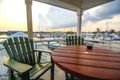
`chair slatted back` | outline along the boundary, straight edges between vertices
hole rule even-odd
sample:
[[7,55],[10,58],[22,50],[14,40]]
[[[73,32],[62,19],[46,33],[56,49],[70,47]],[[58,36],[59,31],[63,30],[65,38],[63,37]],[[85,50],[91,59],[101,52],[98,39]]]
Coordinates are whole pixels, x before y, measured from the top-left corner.
[[30,65],[34,65],[35,63],[35,59],[34,50],[33,41],[32,40],[25,37],[13,37],[15,38],[10,38],[6,40],[3,44],[7,52],[10,57],[10,58],[14,59],[19,62],[25,63]]
[[84,43],[84,38],[79,36],[68,36],[67,38],[66,36],[66,41],[67,45],[83,45]]

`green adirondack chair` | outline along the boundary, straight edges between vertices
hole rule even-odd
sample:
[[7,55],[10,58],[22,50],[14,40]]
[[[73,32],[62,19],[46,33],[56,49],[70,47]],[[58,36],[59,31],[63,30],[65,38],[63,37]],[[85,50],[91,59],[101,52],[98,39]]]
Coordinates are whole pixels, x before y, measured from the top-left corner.
[[66,36],[66,41],[67,45],[83,45],[84,43],[84,38],[79,36],[68,36],[67,38]]
[[15,38],[10,38],[6,40],[3,44],[9,56],[9,58],[4,58],[3,62],[5,63],[3,64],[9,68],[10,76],[10,80],[14,80],[18,79],[23,80],[36,80],[41,77],[44,73],[50,69],[51,69],[51,80],[54,80],[54,65],[52,61],[52,58],[50,62],[41,62],[42,54],[48,53],[51,57],[51,51],[41,50],[35,50],[34,47],[33,40],[23,37],[13,37]]
[[[84,38],[79,36],[67,36],[66,39],[66,45],[84,45]],[[80,80],[78,79],[75,77],[74,77],[67,73],[65,73],[66,77],[66,80]]]

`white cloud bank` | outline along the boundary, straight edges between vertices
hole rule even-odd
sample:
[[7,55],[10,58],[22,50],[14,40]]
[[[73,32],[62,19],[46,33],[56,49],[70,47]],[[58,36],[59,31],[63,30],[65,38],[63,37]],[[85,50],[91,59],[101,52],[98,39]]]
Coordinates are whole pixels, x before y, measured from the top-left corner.
[[[97,7],[84,11],[82,23],[82,26],[89,26],[89,27],[91,26],[93,28],[92,26],[97,27],[102,26],[100,27],[105,26],[106,22],[107,19],[108,21],[109,26],[113,26],[114,29],[115,27],[118,31],[117,26],[119,26],[120,24],[119,25],[120,21],[119,18],[117,21],[115,17],[116,17],[120,18],[119,13],[120,15],[120,9],[119,4],[120,6],[120,2],[119,0],[115,0],[115,1],[102,5],[98,7]],[[48,12],[47,16],[45,17],[51,25],[47,26],[49,25],[45,25],[44,27],[48,27],[52,29],[52,28],[56,29],[59,28],[63,28],[77,26],[77,16],[76,12],[71,11],[64,9],[52,6]],[[49,24],[46,22],[42,22],[44,23],[40,22],[42,21],[42,18],[39,18],[40,23],[37,25],[43,24],[43,23],[45,24]],[[92,29],[93,30],[96,28]],[[39,27],[41,27],[40,25]],[[89,28],[88,29],[89,31]],[[105,28],[104,29],[105,31]]]

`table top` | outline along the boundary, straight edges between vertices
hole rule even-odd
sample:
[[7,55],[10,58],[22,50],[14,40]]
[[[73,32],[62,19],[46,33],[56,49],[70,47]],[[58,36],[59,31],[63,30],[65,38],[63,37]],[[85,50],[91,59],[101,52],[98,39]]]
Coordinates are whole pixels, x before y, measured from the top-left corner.
[[85,47],[87,46],[65,46],[63,47],[58,48],[53,51],[52,58],[55,64],[60,68],[66,72],[71,74],[71,75],[75,76],[79,78],[86,79],[92,79],[90,80],[97,79],[110,79],[114,80],[112,79],[120,80],[120,53],[114,52],[110,50],[98,48],[94,46],[92,50],[89,50]]

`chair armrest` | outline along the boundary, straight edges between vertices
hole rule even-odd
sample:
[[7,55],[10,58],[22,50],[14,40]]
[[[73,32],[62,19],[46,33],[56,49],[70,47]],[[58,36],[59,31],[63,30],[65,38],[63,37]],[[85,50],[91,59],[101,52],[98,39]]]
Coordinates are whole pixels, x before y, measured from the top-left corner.
[[25,72],[30,71],[32,68],[33,67],[27,64],[21,63],[9,58],[5,57],[4,56],[3,64],[8,67],[17,72],[21,74]]
[[44,52],[52,54],[52,51],[48,50],[44,50],[38,49],[40,50],[36,49],[35,52]]

